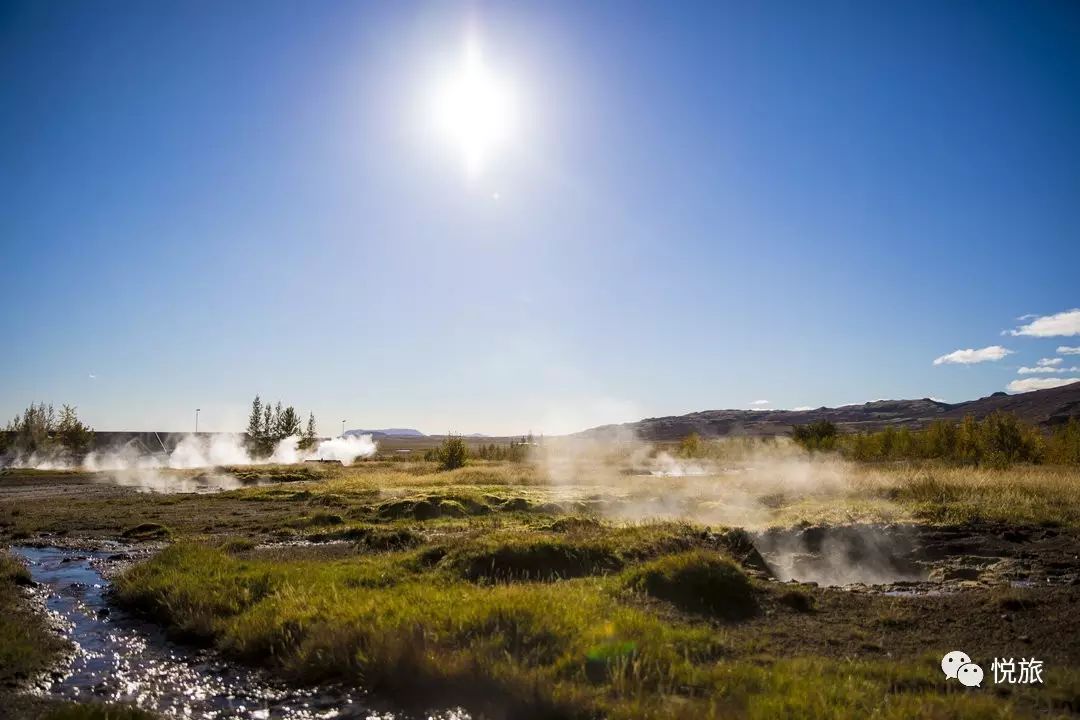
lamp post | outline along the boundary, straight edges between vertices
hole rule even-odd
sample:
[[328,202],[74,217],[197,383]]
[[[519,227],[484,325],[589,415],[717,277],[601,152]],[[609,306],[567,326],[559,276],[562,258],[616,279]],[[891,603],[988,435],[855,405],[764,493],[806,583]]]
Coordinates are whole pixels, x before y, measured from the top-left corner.
[[346,420],[344,419],[340,422],[342,422],[342,437],[344,437],[345,433],[345,426]]
[[196,408],[195,411],[195,433],[198,434],[198,424],[199,418],[200,408]]

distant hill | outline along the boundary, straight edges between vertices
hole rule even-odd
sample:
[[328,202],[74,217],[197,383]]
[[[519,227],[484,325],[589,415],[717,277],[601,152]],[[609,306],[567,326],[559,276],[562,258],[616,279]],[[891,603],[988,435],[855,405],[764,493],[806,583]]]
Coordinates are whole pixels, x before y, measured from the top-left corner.
[[389,429],[373,430],[355,429],[346,431],[344,435],[349,436],[370,435],[375,438],[382,437],[405,437],[422,438],[427,436],[418,430],[410,428],[387,428]]
[[614,436],[631,431],[641,439],[655,441],[675,441],[695,432],[706,438],[730,435],[776,435],[790,433],[792,426],[823,420],[832,421],[844,432],[877,431],[887,426],[917,428],[939,419],[958,420],[969,414],[979,419],[997,410],[1011,412],[1025,422],[1042,426],[1051,426],[1065,422],[1071,417],[1080,417],[1080,381],[1065,386],[1013,395],[999,392],[980,399],[952,404],[927,398],[912,400],[880,400],[858,405],[848,405],[835,408],[823,407],[810,410],[770,410],[756,411],[737,409],[701,411],[684,415],[644,419],[637,422],[597,427],[575,434],[579,436]]

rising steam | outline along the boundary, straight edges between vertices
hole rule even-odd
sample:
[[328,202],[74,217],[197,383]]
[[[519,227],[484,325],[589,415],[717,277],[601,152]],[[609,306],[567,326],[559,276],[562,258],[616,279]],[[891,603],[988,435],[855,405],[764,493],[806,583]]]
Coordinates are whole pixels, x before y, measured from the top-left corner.
[[[854,497],[874,497],[876,517],[904,515],[878,493],[867,492],[874,479],[835,455],[809,454],[786,438],[727,438],[710,443],[708,458],[682,458],[637,438],[628,430],[620,428],[602,438],[579,437],[550,439],[537,449],[536,460],[547,480],[561,492],[582,499],[590,509],[618,522],[683,521],[711,527],[740,527],[757,534],[755,542],[778,579],[817,582],[821,584],[881,583],[920,579],[924,573],[902,560],[910,554],[912,538],[906,533],[882,530],[882,526],[858,526],[858,518],[837,514]],[[807,507],[816,515],[843,526],[790,527]]]
[[290,437],[279,441],[268,458],[253,457],[245,447],[244,436],[237,434],[215,434],[209,436],[185,435],[171,452],[150,454],[135,444],[129,443],[104,450],[91,452],[78,462],[63,456],[32,456],[14,459],[10,466],[46,470],[84,470],[92,472],[110,472],[169,469],[178,470],[266,464],[296,464],[311,460],[336,461],[349,466],[358,458],[372,456],[378,449],[370,435],[352,436],[321,441],[312,449],[299,448],[300,438]]

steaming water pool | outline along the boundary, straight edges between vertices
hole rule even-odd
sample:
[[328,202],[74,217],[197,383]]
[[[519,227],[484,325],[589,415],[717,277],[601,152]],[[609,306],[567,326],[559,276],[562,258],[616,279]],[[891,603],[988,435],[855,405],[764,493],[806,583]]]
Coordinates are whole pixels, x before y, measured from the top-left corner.
[[[362,694],[342,688],[297,688],[274,682],[260,672],[222,662],[212,652],[196,650],[169,642],[160,627],[139,619],[107,603],[108,584],[99,570],[109,553],[50,548],[13,547],[12,551],[26,561],[34,580],[47,592],[46,606],[76,649],[69,661],[42,689],[47,694],[73,700],[93,699],[132,703],[169,717],[310,720],[321,718],[364,718],[368,720],[403,720],[410,716],[375,708]],[[460,709],[423,715],[431,720],[468,720],[469,716]]]

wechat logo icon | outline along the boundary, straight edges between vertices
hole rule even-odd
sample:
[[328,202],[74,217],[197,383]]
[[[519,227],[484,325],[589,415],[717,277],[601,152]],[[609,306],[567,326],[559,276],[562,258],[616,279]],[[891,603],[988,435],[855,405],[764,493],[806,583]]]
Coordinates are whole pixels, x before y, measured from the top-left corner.
[[964,652],[955,650],[946,654],[941,660],[941,668],[947,679],[956,679],[967,687],[980,687],[984,676],[982,668],[972,662],[970,657]]

